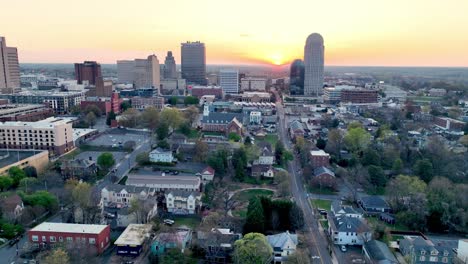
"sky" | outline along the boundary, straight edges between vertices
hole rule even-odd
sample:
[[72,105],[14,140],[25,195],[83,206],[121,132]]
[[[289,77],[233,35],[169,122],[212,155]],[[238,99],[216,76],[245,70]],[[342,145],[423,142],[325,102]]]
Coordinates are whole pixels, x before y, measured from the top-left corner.
[[207,64],[286,64],[297,58],[302,58],[305,41],[309,34],[319,32],[325,39],[325,65],[355,66],[468,66],[468,0],[288,0],[120,0],[0,0],[1,15],[0,22],[0,36],[6,37],[7,46],[17,46],[21,63],[69,63],[87,60],[95,60],[101,63],[114,63],[119,59],[143,58],[151,54],[156,54],[162,64],[168,50],[173,51],[177,63],[180,63],[180,42],[201,40],[206,46]]

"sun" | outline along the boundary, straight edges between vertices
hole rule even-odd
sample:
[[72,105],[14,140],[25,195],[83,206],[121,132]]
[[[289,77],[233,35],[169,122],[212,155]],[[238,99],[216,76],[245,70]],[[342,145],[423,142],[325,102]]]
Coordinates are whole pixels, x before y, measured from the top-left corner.
[[282,54],[278,53],[273,53],[275,54],[270,55],[270,60],[269,60],[272,64],[280,66],[279,65],[285,64],[284,63],[284,56]]

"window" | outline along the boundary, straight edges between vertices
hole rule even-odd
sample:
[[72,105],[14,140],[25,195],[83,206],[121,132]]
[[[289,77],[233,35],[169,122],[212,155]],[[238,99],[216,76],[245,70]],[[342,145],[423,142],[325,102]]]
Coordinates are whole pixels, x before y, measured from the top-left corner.
[[109,240],[108,237],[106,237],[106,244]]
[[37,235],[33,235],[32,237],[32,241],[35,242],[39,241],[39,239]]
[[56,242],[56,237],[54,236],[50,236],[49,238],[50,242]]
[[431,256],[429,259],[429,261],[433,262],[437,262],[438,261],[438,257],[434,256]]
[[444,250],[444,256],[448,256],[449,254],[450,253],[446,250]]
[[89,238],[89,244],[93,244],[92,245],[96,244],[96,242],[95,238]]
[[420,261],[425,261],[425,256],[420,256]]
[[425,255],[427,253],[423,250],[421,250],[421,255]]
[[448,263],[448,258],[447,257],[443,257],[442,260],[443,263]]
[[42,241],[45,242],[46,242],[46,236],[42,236]]
[[63,237],[61,235],[59,238],[59,242],[63,242]]
[[103,248],[104,244],[103,246],[103,242],[101,242],[101,248]]

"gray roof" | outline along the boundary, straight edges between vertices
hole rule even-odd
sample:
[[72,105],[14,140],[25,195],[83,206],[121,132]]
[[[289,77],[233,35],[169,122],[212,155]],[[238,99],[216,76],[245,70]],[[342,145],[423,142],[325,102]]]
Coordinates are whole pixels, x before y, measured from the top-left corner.
[[399,263],[386,244],[380,241],[374,240],[372,240],[365,243],[364,246],[365,251],[368,253],[371,260],[375,261],[375,263],[382,264],[395,264]]
[[361,203],[362,201],[363,207],[380,208],[389,208],[389,206],[386,201],[381,198],[382,197],[377,196],[373,195],[375,196],[365,196],[360,198]]
[[189,197],[191,195],[195,197],[197,197],[201,195],[201,194],[202,193],[193,191],[177,190],[171,190],[171,191],[166,194],[166,195],[171,194],[175,196],[185,197]]
[[139,193],[143,191],[147,192],[147,193],[152,191],[152,188],[146,187],[133,186],[116,184],[110,184],[103,187],[109,191],[115,192],[119,192],[125,189],[127,192],[132,193]]
[[288,240],[290,240],[295,244],[297,245],[298,243],[298,238],[296,234],[291,234],[287,231],[282,233],[274,235],[269,235],[268,234],[267,239],[272,248],[278,248],[282,249]]
[[203,123],[218,124],[226,124],[230,123],[235,117],[240,123],[243,123],[243,114],[241,113],[230,113],[214,112],[210,112],[208,116],[204,116],[201,122]]
[[327,168],[327,167],[322,166],[320,167],[319,167],[315,169],[314,170],[314,176],[318,176],[318,175],[326,173],[327,174],[331,174],[329,175],[335,176],[334,172]]
[[343,216],[332,218],[337,231],[342,232],[353,232],[360,233],[369,231],[369,227],[367,225],[361,218]]
[[290,124],[291,131],[292,130],[300,130],[304,132],[304,129],[302,123],[298,120],[293,120]]
[[127,184],[130,185],[144,185],[167,184],[174,184],[185,185],[200,186],[200,178],[196,176],[171,176],[173,175],[167,176],[145,175],[138,175],[132,174],[134,175],[128,175]]

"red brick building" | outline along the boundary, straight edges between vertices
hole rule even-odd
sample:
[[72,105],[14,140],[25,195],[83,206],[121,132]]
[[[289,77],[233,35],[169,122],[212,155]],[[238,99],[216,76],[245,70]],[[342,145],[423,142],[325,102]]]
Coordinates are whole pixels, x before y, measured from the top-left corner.
[[112,111],[117,114],[120,113],[120,106],[123,100],[120,98],[118,93],[113,93],[111,97],[110,98],[100,97],[88,97],[85,101],[81,101],[80,109],[85,110],[88,106],[93,105],[97,106],[101,111],[102,113],[107,115],[108,113]]
[[73,243],[77,248],[82,247],[88,247],[96,251],[97,254],[101,254],[110,244],[110,226],[108,225],[71,224],[63,223],[58,223],[44,222],[35,227],[28,232],[28,238],[29,242],[38,246],[53,245],[59,243]]
[[191,95],[200,98],[206,95],[213,95],[218,99],[224,98],[223,97],[223,90],[221,87],[215,86],[188,86],[188,90]]
[[334,189],[336,186],[336,178],[334,172],[333,172],[329,169],[325,167],[319,167],[314,170],[314,174],[311,180],[311,184],[314,186]]
[[313,168],[324,167],[328,167],[329,165],[330,155],[324,151],[322,150],[311,150],[310,153],[311,165],[312,163]]
[[457,120],[451,118],[443,117],[434,117],[434,124],[439,127],[446,130],[458,131],[462,131],[464,129],[465,123],[465,122]]
[[351,89],[347,90],[342,90],[341,93],[341,102],[344,103],[356,103],[354,104],[377,103],[378,101],[378,93],[376,90],[354,89]]

